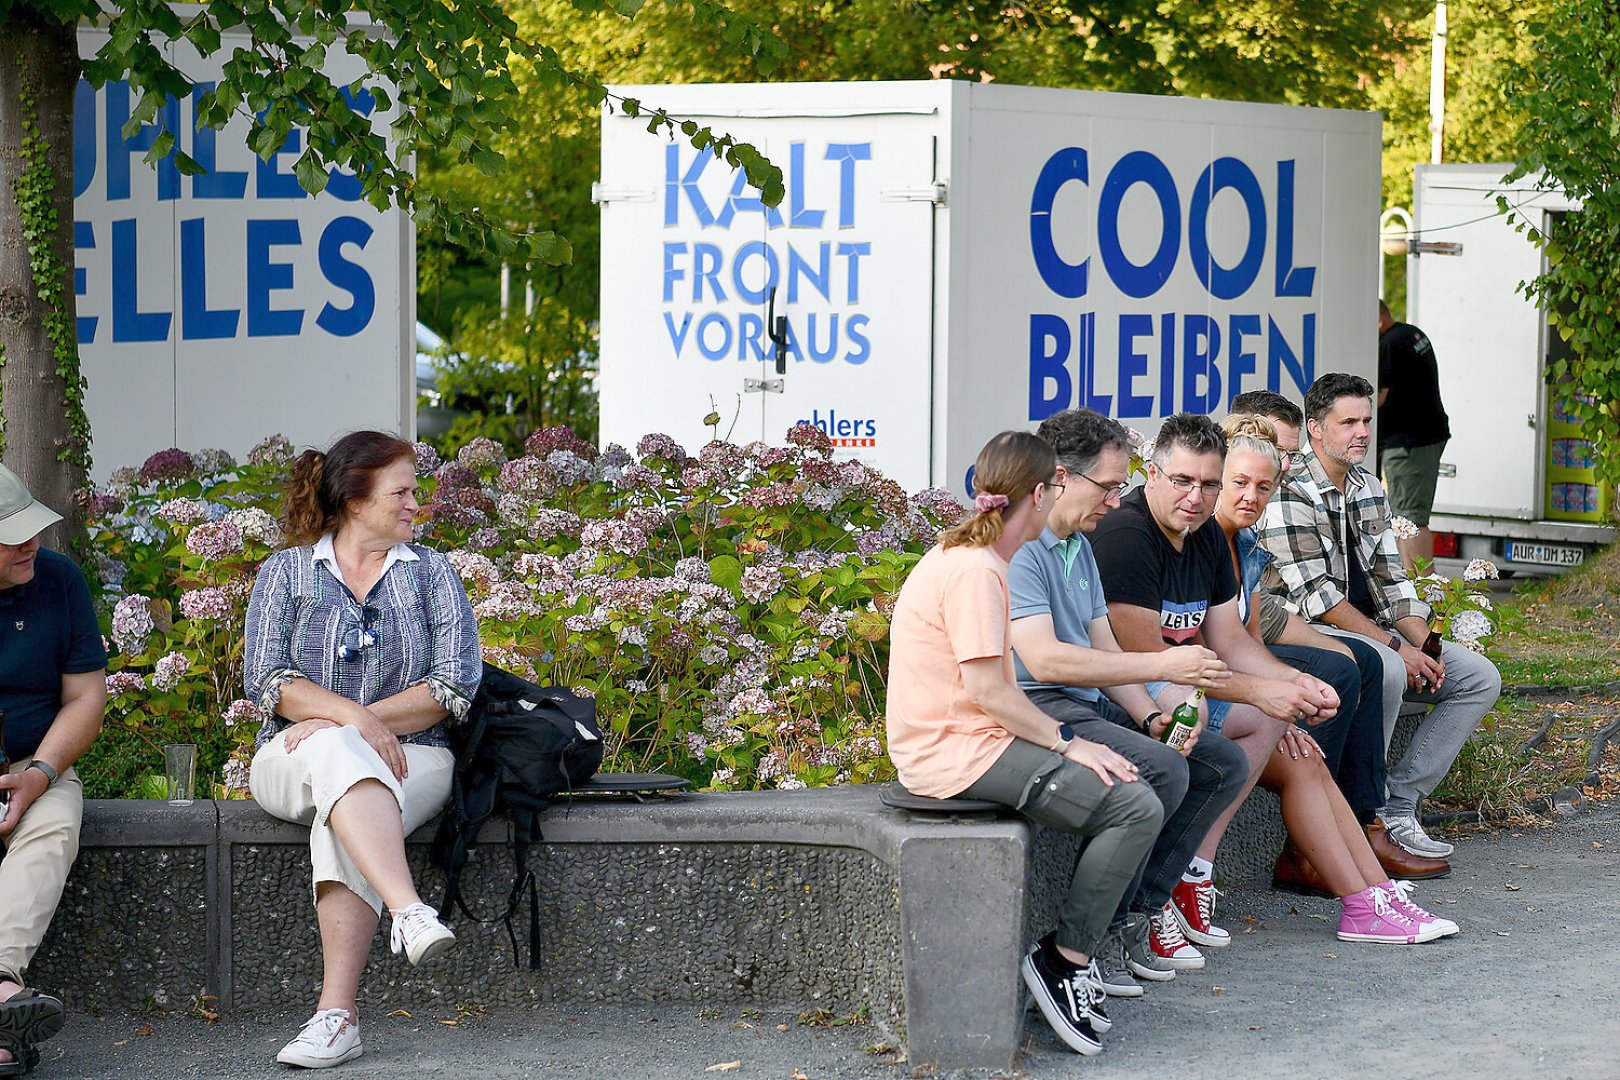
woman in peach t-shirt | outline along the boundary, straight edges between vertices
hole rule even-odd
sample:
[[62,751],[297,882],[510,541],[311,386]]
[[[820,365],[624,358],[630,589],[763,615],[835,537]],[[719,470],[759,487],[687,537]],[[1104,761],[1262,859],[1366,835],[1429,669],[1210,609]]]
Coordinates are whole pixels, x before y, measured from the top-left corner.
[[1048,444],[1028,432],[1004,432],[987,443],[975,463],[975,513],[948,531],[914,568],[900,593],[892,624],[887,716],[888,748],[903,783],[916,794],[938,797],[961,795],[1002,803],[1049,827],[1086,836],[1055,930],[1033,946],[1022,964],[1022,976],[1049,1023],[1066,1044],[1081,1054],[1096,1054],[1111,1023],[1102,1007],[1104,992],[1092,954],[1161,826],[1163,807],[1149,785],[1137,782],[1136,766],[1107,747],[1080,739],[1031,703],[1016,685],[1011,658],[1007,563],[1019,547],[1041,534],[1055,497],[1056,458]]

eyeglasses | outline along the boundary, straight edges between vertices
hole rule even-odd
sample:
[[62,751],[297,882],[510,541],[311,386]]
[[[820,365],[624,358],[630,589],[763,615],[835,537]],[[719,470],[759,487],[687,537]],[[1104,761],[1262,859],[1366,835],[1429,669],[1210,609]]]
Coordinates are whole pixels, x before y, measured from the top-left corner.
[[372,627],[376,614],[375,610],[368,606],[361,606],[359,620],[345,631],[336,650],[336,656],[339,661],[346,662],[359,658],[365,648],[376,644],[377,636]]
[[1304,466],[1305,458],[1303,451],[1295,450],[1293,451],[1283,451],[1282,458],[1285,472],[1291,472],[1296,471]]
[[1078,472],[1073,474],[1082,478],[1116,498],[1122,498],[1130,487],[1130,481],[1128,480],[1115,485],[1104,484],[1084,473]]
[[1166,479],[1174,491],[1183,494],[1190,493],[1195,486],[1200,489],[1204,497],[1211,498],[1217,498],[1223,490],[1223,485],[1221,481],[1198,482],[1194,478],[1183,475],[1166,475]]

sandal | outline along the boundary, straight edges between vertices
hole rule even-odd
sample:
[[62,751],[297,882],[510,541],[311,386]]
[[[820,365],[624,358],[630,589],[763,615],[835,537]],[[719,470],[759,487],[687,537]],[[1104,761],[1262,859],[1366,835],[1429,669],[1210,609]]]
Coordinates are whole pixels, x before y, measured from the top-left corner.
[[0,1004],[0,1047],[10,1051],[18,1060],[0,1065],[0,1076],[19,1075],[30,1071],[39,1058],[35,1045],[57,1034],[65,1024],[65,1009],[60,999],[26,988]]

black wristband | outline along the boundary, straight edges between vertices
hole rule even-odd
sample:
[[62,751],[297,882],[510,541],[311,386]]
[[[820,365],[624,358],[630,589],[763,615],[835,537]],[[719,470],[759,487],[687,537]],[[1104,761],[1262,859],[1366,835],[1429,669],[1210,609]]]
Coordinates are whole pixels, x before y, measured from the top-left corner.
[[27,768],[37,769],[46,775],[48,780],[48,788],[56,783],[59,777],[58,771],[47,763],[37,759],[31,761]]
[[1405,643],[1401,637],[1392,633],[1390,636],[1390,648],[1394,651],[1398,652]]
[[1150,732],[1153,720],[1163,715],[1163,710],[1154,710],[1143,719],[1141,725],[1143,732]]

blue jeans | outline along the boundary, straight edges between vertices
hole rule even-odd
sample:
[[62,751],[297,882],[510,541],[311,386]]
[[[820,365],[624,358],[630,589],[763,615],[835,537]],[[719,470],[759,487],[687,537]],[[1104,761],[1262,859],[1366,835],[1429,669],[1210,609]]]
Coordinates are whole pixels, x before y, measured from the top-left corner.
[[1269,650],[1283,663],[1332,685],[1340,697],[1341,705],[1334,718],[1316,725],[1300,722],[1324,750],[1325,761],[1361,825],[1369,824],[1382,803],[1386,772],[1383,735],[1383,665],[1372,646],[1357,639],[1345,639],[1357,659],[1353,661],[1334,651],[1294,645],[1272,645]]
[[1433,706],[1420,723],[1410,746],[1395,765],[1388,769],[1385,817],[1411,815],[1446,775],[1460,750],[1494,704],[1501,689],[1501,675],[1489,660],[1450,641],[1443,642],[1442,657],[1446,665],[1446,677],[1439,691],[1418,692],[1407,688],[1405,662],[1383,642],[1376,642],[1332,626],[1312,624],[1314,628],[1352,642],[1360,641],[1381,659],[1383,667],[1383,739],[1386,749],[1395,727],[1403,700]]
[[1138,766],[1140,778],[1151,786],[1164,806],[1164,824],[1147,856],[1138,870],[1134,886],[1123,895],[1112,926],[1117,928],[1131,910],[1153,913],[1161,909],[1212,825],[1245,788],[1250,768],[1243,750],[1218,733],[1205,731],[1187,758],[1137,729],[1126,712],[1106,697],[1095,703],[1084,702],[1058,689],[1029,690],[1029,699],[1054,719],[1071,724],[1079,737],[1108,746]]

